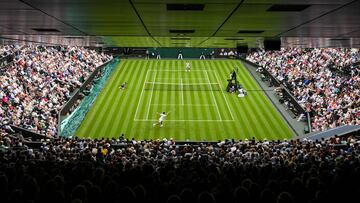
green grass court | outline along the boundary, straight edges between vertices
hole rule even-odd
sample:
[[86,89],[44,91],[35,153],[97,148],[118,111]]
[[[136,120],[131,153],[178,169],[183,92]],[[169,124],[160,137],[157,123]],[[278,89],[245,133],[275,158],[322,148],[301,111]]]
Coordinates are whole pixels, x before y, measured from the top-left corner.
[[[122,60],[93,105],[76,134],[79,137],[106,138],[119,137],[123,132],[127,138],[134,138],[139,140],[150,139],[174,138],[175,140],[182,141],[188,140],[193,141],[215,141],[227,139],[242,139],[254,137],[258,139],[278,139],[291,138],[294,134],[285,121],[265,95],[261,89],[248,72],[239,61],[231,60],[191,60],[191,72],[185,72],[185,61],[175,60]],[[241,98],[234,94],[226,93],[225,89],[230,72],[234,67],[238,67],[238,79],[240,83],[248,92],[247,97]],[[163,127],[153,127],[153,123],[160,117],[156,114],[163,111],[170,112],[165,121]],[[126,90],[120,90],[119,87],[125,80],[128,84]]]

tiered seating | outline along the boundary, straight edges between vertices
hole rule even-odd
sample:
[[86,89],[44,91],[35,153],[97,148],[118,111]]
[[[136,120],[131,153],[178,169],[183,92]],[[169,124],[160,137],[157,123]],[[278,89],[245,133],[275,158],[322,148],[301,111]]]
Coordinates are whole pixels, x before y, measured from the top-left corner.
[[20,47],[16,45],[1,45],[0,48],[0,59],[12,53],[18,49]]
[[326,141],[258,141],[252,140],[236,141],[226,141],[215,144],[205,144],[197,143],[192,145],[178,146],[174,140],[153,141],[102,140],[64,139],[52,141],[43,139],[41,149],[25,148],[23,140],[6,137],[0,137],[0,194],[3,202],[60,202],[143,202],[148,201],[159,202],[255,202],[263,203],[288,202],[348,202],[360,190],[358,185],[360,164],[360,141],[355,137],[342,138],[336,137]]
[[0,96],[1,100],[0,115],[0,123],[2,123],[2,130],[7,131],[12,131],[10,124],[22,127],[41,134],[53,137],[57,135],[57,113],[70,97],[71,91],[80,86],[84,81],[95,69],[98,66],[109,60],[111,57],[88,49],[77,47],[60,47],[28,46],[21,49],[20,53],[16,56],[14,65],[2,70],[0,74]]
[[355,49],[310,49],[290,48],[288,49],[281,49],[281,51],[274,51],[266,52],[262,50],[252,53],[247,56],[248,60],[265,68],[289,89],[293,95],[304,108],[312,114],[312,125],[313,131],[321,131],[341,125],[356,125],[360,124],[360,79],[358,67],[354,67],[350,75],[344,75],[330,69],[330,67],[337,67],[346,66],[360,60],[359,50]]

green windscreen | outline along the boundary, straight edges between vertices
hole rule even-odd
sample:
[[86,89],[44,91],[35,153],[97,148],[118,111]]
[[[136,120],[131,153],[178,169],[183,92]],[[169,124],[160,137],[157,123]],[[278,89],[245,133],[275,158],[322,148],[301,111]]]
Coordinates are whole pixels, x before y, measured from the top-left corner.
[[69,116],[61,122],[61,136],[66,137],[73,136],[78,128],[81,124],[86,115],[92,106],[97,97],[105,85],[114,70],[119,62],[119,59],[115,59],[109,63],[104,69],[101,77],[97,79],[94,83],[92,88],[89,94],[83,99],[79,105],[70,116]]
[[151,48],[147,49],[149,50],[150,57],[156,58],[158,52],[159,53],[160,53],[161,58],[177,58],[178,56],[179,51],[181,51],[184,59],[191,58],[199,58],[202,54],[207,58],[211,57],[210,56],[210,53],[215,49],[209,48]]

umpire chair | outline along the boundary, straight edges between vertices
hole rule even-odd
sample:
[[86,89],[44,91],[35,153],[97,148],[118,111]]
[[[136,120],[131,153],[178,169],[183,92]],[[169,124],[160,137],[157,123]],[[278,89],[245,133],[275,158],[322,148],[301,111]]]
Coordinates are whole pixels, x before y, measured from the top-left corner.
[[237,80],[237,77],[236,72],[234,69],[231,73],[231,75],[230,79],[226,80],[228,81],[228,84],[226,90],[227,92],[231,92],[232,88],[234,88],[233,92],[234,91],[235,91],[239,89],[240,87],[241,89],[241,86]]

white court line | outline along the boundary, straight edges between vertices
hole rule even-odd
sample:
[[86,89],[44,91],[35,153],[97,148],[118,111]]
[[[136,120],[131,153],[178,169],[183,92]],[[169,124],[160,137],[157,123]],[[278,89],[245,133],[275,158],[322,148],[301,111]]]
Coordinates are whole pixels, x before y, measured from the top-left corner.
[[[186,72],[183,70],[170,70],[172,69],[167,70],[157,69],[159,70],[156,69],[154,70],[148,70],[151,71],[166,72]],[[191,69],[192,72],[201,72],[214,71],[212,70],[195,70]]]
[[[233,120],[178,120],[174,119],[176,120],[165,120],[165,122],[188,122],[186,121],[191,122],[236,122]],[[137,121],[141,122],[145,121],[150,122],[158,121],[159,120],[151,119],[136,119],[133,121]]]
[[183,84],[182,77],[181,79],[181,86],[182,100],[182,105],[184,105],[184,97]]
[[177,79],[182,80],[180,79],[193,80],[197,80],[201,79],[205,80],[206,78],[201,77],[187,78],[180,78],[174,77],[176,78],[168,77],[157,77],[157,80],[162,79],[169,79],[174,80],[172,79]]
[[[152,104],[151,103],[154,90],[154,87],[155,83],[153,83],[152,90],[150,95],[150,99],[149,104]],[[149,114],[150,110],[150,106],[152,105],[149,105],[148,109],[147,110],[146,118],[148,119]],[[155,82],[157,73],[156,71],[153,79],[154,79]]]
[[157,77],[157,80],[165,79],[169,79],[172,80],[176,79],[180,80],[182,78],[174,77],[176,78],[168,77]]
[[199,107],[204,106],[216,106],[213,104],[150,104],[153,106],[201,106]]
[[192,80],[206,80],[206,78],[202,78],[198,77],[196,78],[185,78],[183,79]]
[[212,92],[213,99],[217,108],[216,107],[219,116],[221,121],[222,119],[221,115],[219,109],[219,108],[216,101],[214,93],[212,90],[212,88],[209,77],[207,70],[205,73],[206,73],[207,79],[210,86],[211,94]]
[[[185,66],[184,64],[180,66],[166,66],[161,69],[152,69],[155,70],[170,69],[178,69],[185,70]],[[191,68],[200,69],[208,69],[212,67],[198,66],[194,65],[196,66],[191,66]]]
[[148,83],[159,84],[166,85],[180,85],[184,86],[197,85],[213,85],[211,84],[216,85],[216,84],[221,85],[218,83],[209,83],[211,81],[207,80],[210,81],[206,83],[172,83],[168,82],[170,83],[164,82],[154,82],[148,81],[144,83]]
[[142,100],[143,95],[145,88],[145,86],[147,78],[149,71],[148,69],[145,77],[145,82],[144,82],[142,90],[140,96],[136,110],[134,117],[134,121],[135,120],[139,109],[140,103]]
[[[226,104],[232,118],[234,121],[234,118],[230,107],[229,106],[228,100],[227,99],[223,91],[221,91],[222,94],[225,99]],[[217,71],[215,71],[215,76],[216,78],[218,83],[220,84],[220,81],[217,74]]]

